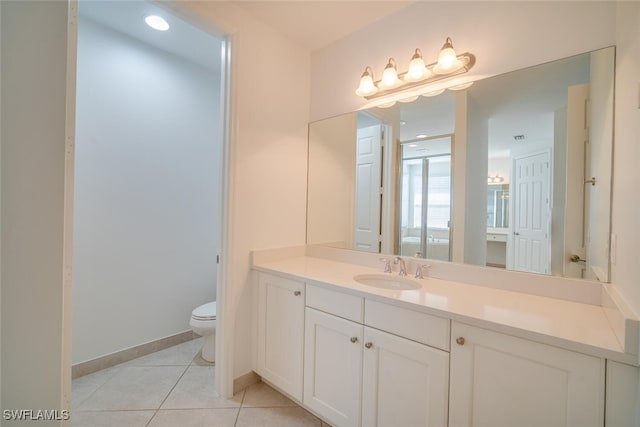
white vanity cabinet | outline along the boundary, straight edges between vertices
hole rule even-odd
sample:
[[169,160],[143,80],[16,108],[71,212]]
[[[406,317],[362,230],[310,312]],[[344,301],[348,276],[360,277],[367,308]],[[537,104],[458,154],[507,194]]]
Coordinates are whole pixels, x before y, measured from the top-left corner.
[[605,361],[598,358],[463,324],[452,322],[451,340],[449,425],[453,427],[506,427],[573,426],[577,427],[602,426],[604,422],[604,383]]
[[[449,321],[422,313],[313,286],[308,286],[305,331],[304,405],[328,420],[335,427],[358,426],[392,427],[399,426],[421,426],[446,427],[449,367],[449,353],[417,341],[435,341],[448,349]],[[400,336],[405,332],[411,339]]]
[[304,310],[305,288],[304,283],[265,273],[259,273],[257,337],[256,371],[265,379],[297,400],[302,401],[303,381]]
[[399,426],[420,426],[447,427],[449,364],[449,354],[435,348],[365,326],[364,340],[363,373],[362,426],[392,427]]
[[335,427],[360,426],[362,375],[363,325],[307,307],[305,323],[304,405],[325,418]]

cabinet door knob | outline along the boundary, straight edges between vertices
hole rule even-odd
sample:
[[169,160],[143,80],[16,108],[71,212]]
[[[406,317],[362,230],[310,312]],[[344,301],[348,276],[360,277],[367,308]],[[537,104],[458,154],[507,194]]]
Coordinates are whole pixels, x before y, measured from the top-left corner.
[[294,295],[296,296],[300,296],[301,295],[301,291],[294,291]]
[[352,343],[356,343],[358,340],[358,338],[356,337],[351,337],[350,340]]
[[465,340],[464,337],[459,337],[456,339],[456,343],[459,345],[463,345],[465,344]]
[[368,349],[372,348],[373,345],[372,342],[367,342],[366,344],[365,342],[365,347]]

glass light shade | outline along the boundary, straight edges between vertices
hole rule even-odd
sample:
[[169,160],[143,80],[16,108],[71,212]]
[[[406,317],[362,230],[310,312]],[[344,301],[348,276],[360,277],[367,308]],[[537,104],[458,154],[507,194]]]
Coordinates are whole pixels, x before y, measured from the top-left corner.
[[363,73],[361,77],[359,86],[357,90],[356,89],[356,94],[360,96],[367,96],[372,95],[378,92],[378,89],[375,84],[373,80],[373,75],[368,66]]
[[156,30],[161,31],[167,31],[170,27],[167,21],[163,18],[159,16],[155,15],[149,15],[144,18],[146,24],[150,27]]
[[390,58],[388,63],[385,68],[383,72],[382,77],[380,84],[381,87],[387,89],[398,87],[401,83],[399,79],[398,80],[398,75],[394,59]]
[[447,37],[446,41],[441,50],[439,54],[438,60],[437,64],[433,67],[433,72],[437,74],[448,74],[456,71],[460,69],[464,64],[458,59],[452,44],[451,38]]
[[420,50],[417,48],[410,62],[408,70],[405,76],[404,75],[404,80],[408,82],[415,82],[420,81],[426,79],[430,75],[430,71],[426,67]]

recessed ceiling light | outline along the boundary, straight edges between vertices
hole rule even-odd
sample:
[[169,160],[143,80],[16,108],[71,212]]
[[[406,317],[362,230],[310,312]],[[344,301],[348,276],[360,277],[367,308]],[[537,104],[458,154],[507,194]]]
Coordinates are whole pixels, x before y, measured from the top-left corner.
[[415,138],[422,139],[420,138],[425,138],[428,136],[425,134],[420,134],[415,136],[417,137]]
[[155,15],[149,15],[144,18],[147,25],[152,28],[159,31],[167,31],[170,27],[167,21],[163,18],[159,16]]

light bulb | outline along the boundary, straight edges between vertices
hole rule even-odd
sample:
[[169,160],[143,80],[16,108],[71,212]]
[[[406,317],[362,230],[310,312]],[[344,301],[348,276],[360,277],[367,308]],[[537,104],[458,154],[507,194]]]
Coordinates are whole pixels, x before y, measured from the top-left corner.
[[163,18],[159,16],[155,15],[150,15],[145,17],[145,23],[150,27],[156,30],[161,31],[167,31],[170,27],[167,21]]
[[375,84],[373,80],[373,74],[371,68],[366,66],[365,70],[361,76],[360,83],[358,88],[355,93],[360,96],[367,96],[372,95],[378,92],[378,89]]

